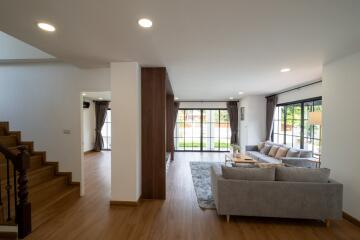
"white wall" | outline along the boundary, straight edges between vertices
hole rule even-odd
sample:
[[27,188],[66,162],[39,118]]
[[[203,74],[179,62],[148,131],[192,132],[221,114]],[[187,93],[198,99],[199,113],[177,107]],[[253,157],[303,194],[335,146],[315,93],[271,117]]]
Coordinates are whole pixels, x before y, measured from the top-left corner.
[[[94,69],[92,70],[80,69],[70,65],[57,63],[47,64],[5,65],[0,67],[0,121],[9,121],[12,130],[18,130],[22,132],[22,139],[26,141],[34,141],[36,150],[47,151],[47,161],[59,161],[59,171],[65,171],[72,172],[73,181],[81,181],[81,161],[82,157],[81,148],[82,135],[81,122],[82,110],[81,99],[81,92],[86,91],[110,91],[110,73],[109,69]],[[70,130],[71,134],[64,134],[62,130]]]
[[140,198],[141,192],[141,90],[140,69],[137,63],[131,62],[111,63],[112,114],[112,144],[111,180],[111,201],[123,201],[136,202]]
[[83,109],[83,151],[85,152],[93,150],[94,146],[95,138],[95,126],[96,128],[95,119],[95,103],[90,99],[84,98],[84,101],[89,102],[91,107]]
[[283,103],[291,102],[301,100],[317,97],[322,96],[322,83],[320,82],[315,84],[298,89],[289,92],[283,93],[278,95],[278,104]]
[[360,220],[360,149],[359,145],[360,127],[359,123],[360,115],[360,96],[359,92],[360,86],[360,52],[331,63],[324,66],[323,81],[323,154],[322,158],[323,166],[331,169],[331,177],[344,184],[344,211],[356,218]]
[[0,61],[7,60],[25,60],[32,59],[30,60],[39,59],[55,59],[54,57],[30,45],[11,36],[5,33],[0,31]]
[[[245,97],[240,100],[239,109],[239,131],[241,151],[244,152],[246,145],[256,144],[260,142],[265,140],[266,136],[266,101],[265,96],[261,95],[254,96],[249,96]],[[245,107],[245,116],[244,120],[240,121],[240,107]]]
[[180,102],[180,108],[219,108],[227,108],[226,103],[227,102]]

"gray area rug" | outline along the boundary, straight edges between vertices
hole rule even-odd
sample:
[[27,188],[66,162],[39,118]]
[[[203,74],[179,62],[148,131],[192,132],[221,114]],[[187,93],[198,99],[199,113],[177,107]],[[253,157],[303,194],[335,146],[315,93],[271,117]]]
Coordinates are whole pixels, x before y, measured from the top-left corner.
[[211,189],[210,168],[214,165],[221,166],[222,163],[210,162],[190,162],[190,165],[193,182],[195,190],[197,196],[197,200],[200,207],[200,208],[205,209],[215,209],[215,205]]

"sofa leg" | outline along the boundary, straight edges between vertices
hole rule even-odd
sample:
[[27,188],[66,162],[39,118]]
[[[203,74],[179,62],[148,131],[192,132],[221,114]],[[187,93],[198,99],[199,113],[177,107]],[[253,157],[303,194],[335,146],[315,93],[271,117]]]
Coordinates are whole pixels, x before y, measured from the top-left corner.
[[230,215],[226,215],[227,222],[231,221],[230,220]]
[[330,220],[329,219],[325,219],[325,224],[328,229],[330,226]]

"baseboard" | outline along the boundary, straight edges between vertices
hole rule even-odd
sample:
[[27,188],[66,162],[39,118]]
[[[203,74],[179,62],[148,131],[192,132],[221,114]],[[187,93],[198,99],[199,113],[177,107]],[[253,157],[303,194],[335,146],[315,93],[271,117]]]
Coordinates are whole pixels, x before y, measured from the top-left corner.
[[86,151],[84,153],[85,155],[96,151],[92,150],[94,149]]
[[343,218],[347,220],[353,224],[359,227],[360,227],[360,221],[354,217],[347,213],[343,211]]
[[80,186],[80,182],[74,181],[73,181],[69,184],[74,185]]
[[116,205],[131,206],[138,206],[139,204],[139,200],[135,201],[115,201],[111,200],[110,203],[110,205],[114,205],[112,206]]

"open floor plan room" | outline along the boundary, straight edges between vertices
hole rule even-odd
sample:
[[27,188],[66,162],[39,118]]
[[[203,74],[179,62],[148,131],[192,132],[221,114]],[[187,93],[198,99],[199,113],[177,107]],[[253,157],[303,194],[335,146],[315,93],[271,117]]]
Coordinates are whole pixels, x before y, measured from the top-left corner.
[[188,240],[228,239],[261,240],[360,240],[360,167],[359,126],[360,52],[360,0],[240,0],[232,1],[186,0],[124,1],[108,0],[97,1],[81,0],[44,1],[1,0],[0,8],[0,240],[32,239],[39,240],[183,239]]
[[244,217],[234,217],[231,223],[227,223],[225,217],[218,216],[215,211],[198,209],[196,194],[193,187],[189,164],[190,160],[204,162],[216,162],[223,161],[224,154],[218,153],[178,153],[168,169],[167,188],[167,199],[163,201],[142,200],[137,207],[129,206],[109,206],[110,190],[110,152],[101,153],[90,153],[85,156],[86,179],[89,179],[86,186],[87,195],[81,198],[74,197],[56,206],[57,216],[32,233],[27,239],[119,239],[119,235],[124,239],[246,239],[310,239],[356,239],[360,233],[360,229],[346,220],[334,221],[332,228],[324,228],[320,221],[304,220],[288,220],[268,218]]

